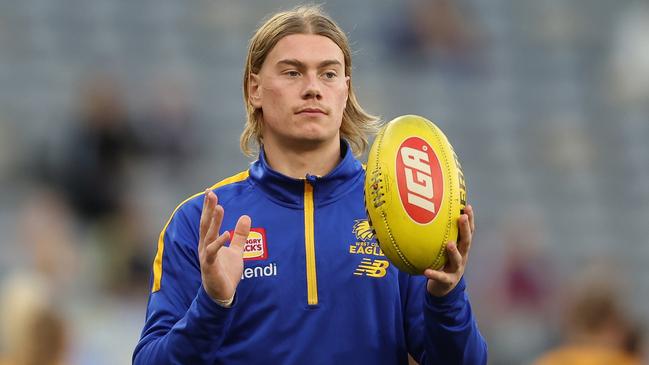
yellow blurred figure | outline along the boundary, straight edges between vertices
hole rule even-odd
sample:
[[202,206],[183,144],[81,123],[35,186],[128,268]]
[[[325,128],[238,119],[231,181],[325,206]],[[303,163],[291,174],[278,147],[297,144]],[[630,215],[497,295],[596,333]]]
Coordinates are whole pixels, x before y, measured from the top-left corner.
[[0,316],[2,320],[0,328],[0,335],[2,351],[0,355],[0,365],[67,365],[68,349],[68,332],[67,324],[62,316],[51,303],[45,283],[30,275],[13,277],[6,282],[0,296]]
[[638,365],[642,362],[634,355],[625,350],[625,344],[630,330],[629,321],[625,316],[620,304],[612,293],[600,287],[587,290],[577,297],[573,304],[569,307],[566,330],[567,339],[565,344],[549,351],[537,360],[534,365]]

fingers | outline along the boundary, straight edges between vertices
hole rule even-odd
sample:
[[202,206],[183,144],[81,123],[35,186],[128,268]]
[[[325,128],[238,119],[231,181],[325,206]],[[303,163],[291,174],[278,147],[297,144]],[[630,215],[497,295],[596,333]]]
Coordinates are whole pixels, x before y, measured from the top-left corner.
[[200,220],[200,237],[202,238],[207,230],[207,223],[205,222],[208,222],[207,217],[208,213],[207,205],[208,207],[209,196],[208,189],[206,189],[205,192],[201,215]]
[[235,227],[234,234],[230,243],[230,247],[243,251],[243,247],[249,234],[251,226],[251,221],[250,217],[246,215],[242,215],[239,219]]
[[212,264],[216,258],[218,252],[230,238],[230,232],[226,231],[215,239],[215,240],[208,244],[205,250],[205,259],[207,264]]
[[457,284],[464,273],[472,240],[472,235],[475,228],[474,221],[474,214],[471,206],[467,205],[462,215],[458,219],[458,242],[449,242],[446,246],[447,256],[448,260],[443,270],[425,269],[424,274],[429,280],[427,284],[427,288],[428,292],[435,296],[442,296],[448,294]]
[[446,246],[448,261],[444,270],[446,272],[453,273],[458,271],[462,267],[463,263],[463,255],[459,252],[457,244],[454,242],[449,242]]
[[467,214],[469,219],[470,227],[472,233],[476,232],[475,231],[475,226],[474,211],[472,206],[471,205],[467,205],[464,210],[465,214]]
[[212,220],[212,216],[214,212],[214,209],[218,202],[218,197],[210,189],[206,189],[205,194],[204,200],[203,207],[200,220],[200,237],[204,237],[208,230]]
[[220,206],[216,206],[213,221],[213,223],[206,234],[205,241],[205,260],[207,264],[212,264],[216,258],[219,250],[229,241],[231,241],[229,247],[238,250],[243,256],[243,247],[249,234],[251,226],[251,220],[246,214],[240,217],[236,225],[232,238],[228,230],[217,237],[212,238],[212,235],[216,235],[216,234],[220,228],[223,216],[223,208]]
[[203,207],[201,214],[200,221],[200,226],[199,252],[202,252],[204,250],[206,243],[204,238],[211,224],[212,220],[212,212],[218,200],[216,196],[210,189],[206,189],[205,192]]
[[212,215],[212,219],[210,223],[209,227],[204,237],[204,240],[206,243],[208,245],[217,238],[220,230],[224,214],[224,210],[222,206],[218,205],[213,209]]
[[199,252],[203,252],[206,248],[209,245],[216,239],[221,225],[224,213],[222,206],[218,205],[218,198],[216,194],[209,189],[207,189],[205,195],[202,214],[201,212],[200,226]]
[[443,269],[444,270],[434,270],[429,268],[425,270],[423,274],[430,280],[427,285],[427,290],[432,294],[436,296],[443,296],[455,287],[462,276],[464,271],[464,265],[463,258],[460,254],[455,242],[449,242],[447,245],[447,249],[448,261]]
[[450,286],[454,284],[454,279],[452,275],[444,272],[431,269],[426,269],[423,274],[429,279],[441,284],[445,286]]
[[469,251],[472,239],[472,232],[470,226],[469,219],[467,214],[462,214],[458,220],[459,235],[459,239],[457,247],[462,257],[465,257]]

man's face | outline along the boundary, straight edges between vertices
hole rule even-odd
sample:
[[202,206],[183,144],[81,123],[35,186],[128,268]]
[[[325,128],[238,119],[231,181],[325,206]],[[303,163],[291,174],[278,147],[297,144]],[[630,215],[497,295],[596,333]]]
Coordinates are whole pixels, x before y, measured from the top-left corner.
[[259,73],[251,76],[249,93],[251,102],[254,107],[262,109],[263,117],[262,133],[264,144],[273,143],[300,149],[316,148],[329,142],[338,141],[343,112],[347,101],[349,78],[344,72],[345,67],[343,52],[333,41],[326,37],[312,34],[294,34],[282,38],[268,54]]

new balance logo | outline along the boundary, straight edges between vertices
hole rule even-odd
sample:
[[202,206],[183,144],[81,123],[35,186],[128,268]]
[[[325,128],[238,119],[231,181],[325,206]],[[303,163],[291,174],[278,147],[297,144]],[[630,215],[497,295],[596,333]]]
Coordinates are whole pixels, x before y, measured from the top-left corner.
[[387,260],[374,260],[367,258],[363,258],[354,273],[354,275],[363,276],[368,276],[376,278],[381,278],[385,276],[388,268],[390,264]]

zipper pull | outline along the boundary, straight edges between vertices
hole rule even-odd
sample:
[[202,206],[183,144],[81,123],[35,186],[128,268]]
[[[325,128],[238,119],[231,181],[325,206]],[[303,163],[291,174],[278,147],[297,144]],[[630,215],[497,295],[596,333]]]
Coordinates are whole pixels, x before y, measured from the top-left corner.
[[308,174],[307,172],[306,176],[306,180],[312,185],[314,185],[318,177],[314,175]]

